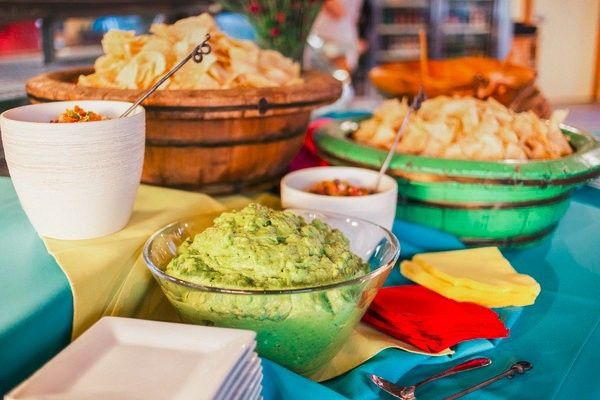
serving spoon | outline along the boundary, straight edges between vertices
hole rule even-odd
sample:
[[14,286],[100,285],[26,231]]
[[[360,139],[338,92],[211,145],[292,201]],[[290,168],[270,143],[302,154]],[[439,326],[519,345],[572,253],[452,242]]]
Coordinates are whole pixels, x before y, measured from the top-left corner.
[[152,94],[168,79],[192,58],[195,63],[201,63],[206,55],[210,54],[212,50],[208,42],[211,36],[207,33],[204,41],[203,41],[197,46],[184,58],[172,68],[159,80],[151,87],[147,90],[123,113],[118,118],[123,118],[127,116],[139,105]]
[[425,98],[424,90],[422,86],[415,96],[405,115],[399,128],[394,139],[394,140],[380,169],[374,186],[372,191],[375,193],[377,192],[382,178],[386,172],[390,164],[394,154],[397,146],[407,125],[410,118],[411,114],[418,110]]

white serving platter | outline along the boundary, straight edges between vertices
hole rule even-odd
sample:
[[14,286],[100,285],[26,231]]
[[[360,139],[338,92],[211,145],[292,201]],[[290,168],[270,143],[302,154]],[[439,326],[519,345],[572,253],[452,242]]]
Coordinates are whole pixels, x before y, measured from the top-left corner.
[[255,345],[252,345],[242,356],[234,368],[230,372],[218,391],[215,396],[215,400],[222,400],[227,398],[226,396],[235,386],[240,384],[242,378],[246,373],[254,357],[257,357],[255,350]]
[[262,381],[262,367],[258,359],[259,358],[255,358],[251,364],[244,377],[242,382],[235,386],[230,394],[225,399],[238,400],[244,400],[249,398],[249,394],[256,384],[260,384]]
[[234,394],[244,392],[249,386],[255,382],[255,378],[260,384],[262,381],[262,373],[257,378],[255,373],[259,370],[262,372],[260,360],[256,354],[253,352],[249,354],[244,362],[240,362],[241,368],[238,369],[237,373],[225,382],[223,384],[215,397],[215,400],[230,400],[234,398]]
[[224,384],[236,385],[227,381],[238,363],[252,357],[255,344],[255,332],[249,331],[111,317],[104,317],[24,382],[7,395],[6,399],[37,399],[120,400],[213,399]]
[[262,367],[258,367],[260,368],[254,372],[254,378],[252,378],[252,382],[244,390],[240,392],[238,396],[233,398],[236,400],[254,399],[260,395],[260,389],[256,388],[262,388]]

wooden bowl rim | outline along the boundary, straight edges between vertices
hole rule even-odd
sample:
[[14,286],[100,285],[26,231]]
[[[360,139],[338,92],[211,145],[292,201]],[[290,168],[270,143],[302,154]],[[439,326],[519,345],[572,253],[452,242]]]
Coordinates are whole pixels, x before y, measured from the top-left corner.
[[[212,109],[220,111],[234,111],[251,107],[260,111],[261,105],[268,109],[277,108],[315,107],[333,102],[340,97],[342,89],[341,83],[330,75],[322,72],[309,70],[302,73],[303,83],[289,86],[262,88],[242,88],[207,90],[158,90],[142,104],[146,106],[157,107],[194,108]],[[78,75],[93,73],[93,67],[88,66],[57,70],[41,74],[30,78],[26,84],[26,90],[31,99],[41,102],[68,100],[104,99],[127,101],[135,101],[143,91],[130,89],[98,88],[80,86],[75,83]]]

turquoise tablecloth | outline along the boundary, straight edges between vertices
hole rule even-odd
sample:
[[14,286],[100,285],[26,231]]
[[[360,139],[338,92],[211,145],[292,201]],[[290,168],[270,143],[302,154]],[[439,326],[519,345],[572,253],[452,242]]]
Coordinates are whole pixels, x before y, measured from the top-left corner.
[[[577,192],[567,213],[554,234],[547,240],[532,249],[504,252],[516,268],[535,277],[542,284],[542,292],[535,306],[525,308],[513,328],[509,339],[499,342],[495,348],[482,342],[459,348],[458,356],[480,349],[494,360],[493,366],[442,381],[422,389],[422,399],[437,399],[504,369],[516,360],[525,359],[534,364],[534,369],[524,376],[492,386],[466,397],[472,399],[600,399],[600,382],[595,368],[600,360],[600,191],[586,187]],[[60,269],[48,254],[23,214],[9,179],[0,178],[0,393],[4,393],[67,344],[71,325],[72,303],[69,286]],[[360,367],[322,385],[303,378],[265,360],[264,395],[266,399],[333,399],[346,397],[368,399],[382,396],[366,381],[365,372],[375,372],[389,379],[409,383],[440,369],[435,363],[448,362],[445,358],[437,359],[405,353],[398,350],[386,350]],[[417,232],[399,223],[395,230],[404,242],[404,255],[426,248],[431,242],[430,231]],[[434,240],[438,249],[451,248],[459,245],[451,238],[440,236]],[[402,278],[395,272],[388,283],[399,283]]]
[[73,311],[71,291],[65,276],[54,260],[46,251],[44,245],[25,217],[9,178],[0,177],[0,395],[25,378],[66,345],[70,337]]

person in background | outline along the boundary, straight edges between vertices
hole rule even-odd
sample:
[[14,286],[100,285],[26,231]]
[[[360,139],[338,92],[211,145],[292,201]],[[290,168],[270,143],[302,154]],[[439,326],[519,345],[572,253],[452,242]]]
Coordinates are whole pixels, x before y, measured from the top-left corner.
[[358,64],[358,60],[361,53],[361,45],[358,26],[360,17],[363,0],[325,0],[323,7],[314,24],[311,33],[320,38],[323,42],[322,51],[328,60],[337,68],[352,72]]
[[352,78],[353,84],[357,94],[363,96],[367,94],[370,89],[368,74],[369,70],[374,66],[374,55],[370,46],[370,40],[372,40],[373,26],[373,17],[372,0],[364,0],[360,13],[358,26],[359,38],[359,58],[357,68],[353,71]]
[[362,8],[361,8],[358,22],[359,44],[359,56],[364,57],[369,49],[369,42],[371,34],[373,28],[372,23],[372,16],[373,12],[372,7],[372,0],[363,0]]

